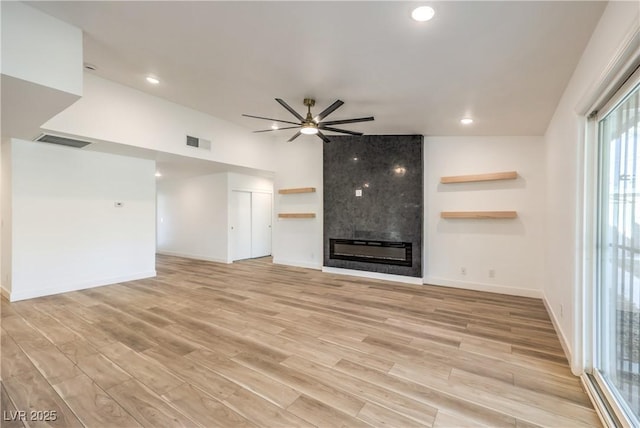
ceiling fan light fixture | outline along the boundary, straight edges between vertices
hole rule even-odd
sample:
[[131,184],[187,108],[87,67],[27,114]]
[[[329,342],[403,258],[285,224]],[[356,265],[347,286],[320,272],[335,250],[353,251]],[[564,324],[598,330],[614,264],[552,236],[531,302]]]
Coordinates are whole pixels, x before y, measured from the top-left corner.
[[[315,135],[320,138],[323,142],[328,143],[332,140],[323,133],[326,131],[359,136],[363,135],[363,133],[333,127],[332,125],[340,125],[374,120],[374,116],[348,119],[324,121],[326,117],[345,103],[341,100],[337,100],[316,116],[312,115],[311,109],[315,104],[315,100],[311,98],[304,98],[303,103],[307,108],[307,113],[305,118],[296,111],[283,100],[279,98],[274,98],[278,103],[295,117],[299,122],[290,121],[265,117],[243,114],[241,116],[272,121],[272,125],[270,129],[254,131],[254,133],[259,133],[275,131],[283,129],[299,129],[287,142],[291,142],[301,135]],[[278,127],[277,123],[285,123],[296,126]]]
[[302,126],[302,127],[300,131],[302,134],[309,135],[314,135],[318,133],[318,129],[316,125],[313,123],[307,123]]

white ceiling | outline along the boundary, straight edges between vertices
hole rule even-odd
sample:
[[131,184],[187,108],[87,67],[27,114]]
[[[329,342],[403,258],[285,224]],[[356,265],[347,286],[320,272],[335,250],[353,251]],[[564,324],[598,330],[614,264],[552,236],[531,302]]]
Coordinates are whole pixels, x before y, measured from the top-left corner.
[[[273,100],[278,96],[303,113],[303,97],[317,98],[316,113],[338,98],[346,104],[331,115],[330,120],[374,115],[377,120],[343,127],[373,134],[476,135],[542,135],[606,3],[590,1],[504,2],[405,2],[401,1],[313,2],[130,2],[46,2],[28,3],[84,30],[85,61],[96,65],[98,75],[230,121],[252,130],[270,128],[270,122],[240,117],[244,113],[288,120],[294,118]],[[410,11],[419,4],[431,4],[437,11],[431,22],[419,23],[410,19]],[[158,76],[162,84],[152,87],[143,79],[148,73]],[[458,119],[469,114],[477,121],[470,127],[461,126]],[[294,132],[280,131],[285,139]]]

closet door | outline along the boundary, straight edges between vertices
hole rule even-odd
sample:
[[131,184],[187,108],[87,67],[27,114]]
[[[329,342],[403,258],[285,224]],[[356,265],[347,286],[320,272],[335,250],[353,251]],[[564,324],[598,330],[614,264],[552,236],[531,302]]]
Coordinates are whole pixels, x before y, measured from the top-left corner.
[[271,255],[272,205],[271,194],[254,192],[251,195],[251,220],[252,228],[251,241],[252,245],[251,250],[251,258],[262,257]]
[[252,225],[251,192],[237,191],[233,191],[231,199],[231,242],[232,246],[231,251],[232,259],[235,260],[247,259],[252,257]]

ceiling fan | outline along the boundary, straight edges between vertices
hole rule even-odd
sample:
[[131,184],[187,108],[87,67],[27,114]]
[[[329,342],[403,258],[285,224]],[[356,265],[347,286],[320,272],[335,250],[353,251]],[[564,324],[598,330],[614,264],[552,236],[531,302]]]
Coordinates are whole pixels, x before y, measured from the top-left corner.
[[373,116],[367,117],[328,121],[322,120],[345,103],[341,100],[337,100],[315,117],[312,116],[311,109],[315,104],[315,100],[310,98],[305,98],[303,102],[308,109],[306,117],[304,117],[298,113],[284,101],[282,99],[276,98],[275,100],[298,119],[299,123],[291,121],[269,118],[244,114],[242,116],[295,125],[281,128],[273,127],[270,129],[255,131],[257,133],[300,128],[300,130],[287,141],[291,142],[302,134],[309,135],[316,135],[326,143],[331,141],[322,131],[327,131],[359,136],[364,133],[335,128],[331,125],[337,125],[360,122],[371,121],[375,120]]

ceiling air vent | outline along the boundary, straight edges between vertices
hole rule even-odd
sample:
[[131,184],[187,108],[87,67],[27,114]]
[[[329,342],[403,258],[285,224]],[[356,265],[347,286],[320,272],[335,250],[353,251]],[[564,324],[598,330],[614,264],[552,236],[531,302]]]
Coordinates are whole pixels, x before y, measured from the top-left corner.
[[211,150],[211,141],[205,140],[201,138],[191,136],[187,135],[186,138],[186,145],[192,147],[207,150]]
[[43,134],[36,139],[36,141],[60,145],[77,148],[82,148],[90,144],[90,142],[52,135],[47,134]]

